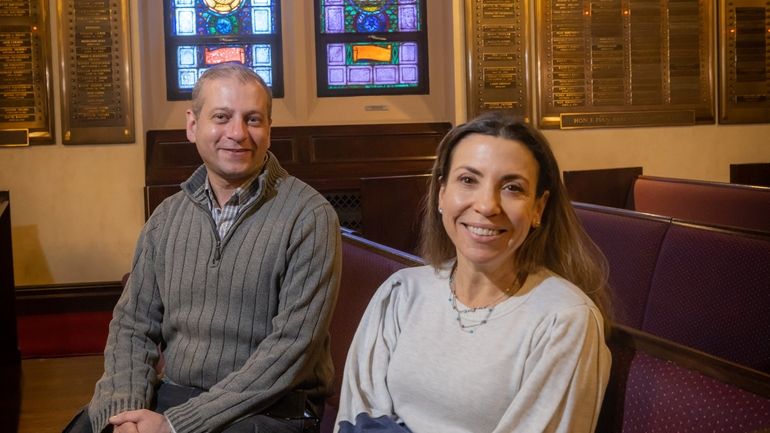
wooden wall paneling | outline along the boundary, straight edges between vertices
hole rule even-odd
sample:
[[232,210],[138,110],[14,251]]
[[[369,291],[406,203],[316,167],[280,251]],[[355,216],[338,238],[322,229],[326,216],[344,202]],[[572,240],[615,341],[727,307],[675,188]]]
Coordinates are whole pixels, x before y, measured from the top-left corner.
[[735,164],[730,164],[730,183],[758,186],[763,186],[770,187],[770,162],[766,163],[757,163]]
[[[271,150],[288,172],[309,184],[325,195],[332,194],[360,194],[362,177],[406,176],[430,173],[438,144],[451,127],[450,123],[415,123],[408,124],[342,125],[290,127],[273,127],[271,131]],[[185,129],[147,131],[147,140],[145,188],[145,208],[147,216],[166,197],[179,190],[178,185],[188,177],[201,162],[194,145],[187,141]]]
[[564,183],[572,201],[582,202],[620,208],[633,209],[633,197],[632,190],[635,179],[644,172],[642,167],[623,167],[618,168],[566,171],[563,174]]
[[419,175],[361,178],[361,194],[362,236],[370,240],[403,251],[415,254],[417,249],[422,218],[422,201],[428,190],[429,174]]

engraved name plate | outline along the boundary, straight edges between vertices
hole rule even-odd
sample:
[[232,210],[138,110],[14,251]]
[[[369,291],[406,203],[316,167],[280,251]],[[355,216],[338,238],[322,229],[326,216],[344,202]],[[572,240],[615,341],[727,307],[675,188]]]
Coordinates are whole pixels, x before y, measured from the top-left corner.
[[131,72],[130,29],[128,20],[129,10],[127,0],[65,0],[60,10],[59,23],[62,58],[61,73],[64,78],[62,88],[62,114],[63,142],[69,144],[125,143],[134,141],[134,117],[131,84]]
[[720,2],[720,109],[719,122],[727,124],[750,123],[770,123],[770,3],[766,0],[733,0]]
[[32,144],[49,144],[54,142],[54,133],[53,110],[50,93],[52,88],[51,59],[48,28],[48,2],[41,0],[14,1],[0,0],[0,146],[22,146]]
[[523,117],[526,121],[530,120],[530,96],[527,64],[529,32],[527,3],[523,0],[470,0],[466,3],[466,44],[468,51],[468,118],[474,117],[482,112],[490,110],[504,110]]
[[544,128],[578,128],[691,124],[713,122],[713,75],[711,67],[715,51],[714,32],[711,24],[714,14],[713,6],[709,0],[546,0],[539,2],[536,17],[538,32],[537,55],[539,66],[538,94],[539,100],[538,124]]

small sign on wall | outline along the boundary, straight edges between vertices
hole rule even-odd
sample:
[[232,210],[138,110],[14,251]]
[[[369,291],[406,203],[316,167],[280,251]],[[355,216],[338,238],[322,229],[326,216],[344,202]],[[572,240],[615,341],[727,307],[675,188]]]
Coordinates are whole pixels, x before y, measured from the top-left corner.
[[134,141],[134,115],[131,79],[131,57],[128,0],[67,0],[60,3],[59,21],[62,87],[62,135],[64,144],[86,144],[129,143]]

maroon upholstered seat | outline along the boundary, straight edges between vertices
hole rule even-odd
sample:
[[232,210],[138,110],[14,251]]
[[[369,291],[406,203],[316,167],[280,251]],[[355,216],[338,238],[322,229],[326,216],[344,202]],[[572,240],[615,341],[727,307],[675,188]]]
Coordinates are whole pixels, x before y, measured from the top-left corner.
[[648,334],[622,327],[614,327],[609,343],[613,357],[613,362],[610,380],[604,400],[597,433],[713,432],[756,433],[770,431],[770,376],[688,348]]
[[622,433],[675,432],[723,432],[748,433],[770,428],[770,400],[691,370],[678,366],[673,362],[656,358],[644,353],[637,353],[632,362],[626,389],[624,415]]
[[674,222],[671,226],[663,242],[648,299],[642,330],[770,374],[770,236],[719,230],[711,227],[679,223]]
[[641,327],[650,286],[661,244],[671,219],[640,214],[636,212],[580,203],[573,204],[585,230],[606,256],[610,266],[609,282],[611,287],[613,319],[619,323],[636,328]]

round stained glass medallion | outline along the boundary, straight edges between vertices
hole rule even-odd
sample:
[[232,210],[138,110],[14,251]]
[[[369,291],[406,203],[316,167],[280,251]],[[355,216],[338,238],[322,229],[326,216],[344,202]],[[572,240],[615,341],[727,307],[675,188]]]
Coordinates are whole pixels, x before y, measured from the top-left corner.
[[228,14],[238,9],[243,4],[243,0],[204,0],[208,8],[213,12],[220,14]]
[[366,33],[383,32],[387,30],[388,19],[386,13],[373,14],[361,13],[356,16],[356,28],[358,32]]

